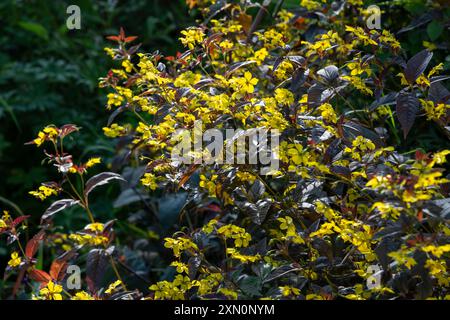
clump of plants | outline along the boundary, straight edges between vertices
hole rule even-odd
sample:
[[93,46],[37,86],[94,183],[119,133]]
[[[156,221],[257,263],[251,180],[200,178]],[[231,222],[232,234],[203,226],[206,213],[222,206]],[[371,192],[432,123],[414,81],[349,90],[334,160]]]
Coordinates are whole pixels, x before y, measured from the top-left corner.
[[[332,6],[324,1],[303,1],[291,10],[249,2],[187,1],[204,15],[204,20],[182,32],[179,39],[187,51],[164,57],[162,52],[140,53],[133,37],[121,30],[119,35],[109,37],[116,45],[105,50],[118,64],[100,82],[100,86],[109,89],[107,105],[112,114],[103,130],[106,136],[116,139],[118,157],[112,167],[118,171],[89,175],[90,168],[101,161],[97,157],[79,163],[64,147],[64,140],[75,135],[79,128],[74,125],[47,126],[31,144],[44,147],[46,159],[61,174],[58,181],[46,182],[30,193],[41,200],[58,197],[42,216],[40,231],[25,244],[20,235],[26,216],[15,218],[6,213],[0,221],[1,232],[7,234],[12,253],[6,273],[18,275],[13,294],[24,291],[35,299],[244,299],[449,299],[450,227],[449,184],[446,157],[450,152],[443,146],[436,150],[402,150],[402,142],[419,121],[435,128],[449,138],[450,94],[445,87],[444,64],[432,62],[433,52],[427,49],[412,53],[403,49],[393,30],[368,29],[364,23],[369,14],[363,1],[334,2]],[[189,153],[190,162],[173,161],[172,153],[180,141],[172,138],[179,128],[191,131],[199,120],[203,129],[248,130],[263,128],[280,132],[278,149],[279,167],[263,175],[259,164],[206,163],[207,151]],[[115,180],[133,192],[133,200],[125,201],[125,210],[134,210],[132,217],[125,217],[134,233],[123,232],[121,220],[99,221],[89,205],[92,190]],[[164,225],[161,209],[154,206],[156,198],[181,194],[185,196],[173,227]],[[80,231],[62,230],[52,222],[74,205],[86,211],[86,227]],[[83,274],[82,288],[68,288],[66,267],[80,264]],[[155,264],[155,254],[161,268],[138,273],[131,265],[137,260]],[[41,242],[54,259],[37,266],[35,255]],[[114,279],[105,285],[104,270],[111,270]],[[226,141],[233,144],[241,131]],[[445,10],[439,3],[434,3],[435,10]]]

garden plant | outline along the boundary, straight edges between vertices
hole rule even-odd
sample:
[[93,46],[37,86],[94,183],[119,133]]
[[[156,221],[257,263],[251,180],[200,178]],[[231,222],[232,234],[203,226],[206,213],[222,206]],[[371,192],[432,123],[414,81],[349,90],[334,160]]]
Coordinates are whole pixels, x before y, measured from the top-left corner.
[[[75,123],[47,124],[21,148],[38,148],[43,151],[35,166],[49,166],[55,173],[27,194],[47,204],[45,212],[17,212],[5,209],[0,220],[1,239],[9,254],[2,290],[5,297],[42,300],[164,299],[299,299],[303,300],[364,299],[450,299],[450,178],[448,162],[450,133],[449,48],[450,9],[446,1],[312,1],[259,1],[187,0],[188,7],[197,13],[198,21],[178,34],[182,52],[142,51],[138,34],[128,34],[126,25],[107,37],[111,45],[103,49],[114,65],[97,83],[107,100],[103,107],[110,113],[96,128],[115,143],[115,156],[106,160],[99,156],[83,157],[70,150],[82,136],[91,134]],[[261,129],[279,133],[268,141],[278,165],[262,171],[262,163],[214,161],[205,141],[199,150],[189,149],[182,161],[173,158],[180,144],[180,130],[195,140],[195,128],[203,132],[213,129],[223,136],[224,145],[236,147],[241,137]],[[104,208],[94,203],[101,193],[109,197],[115,211],[115,219],[105,220]],[[380,19],[380,27],[372,27],[369,21]]]

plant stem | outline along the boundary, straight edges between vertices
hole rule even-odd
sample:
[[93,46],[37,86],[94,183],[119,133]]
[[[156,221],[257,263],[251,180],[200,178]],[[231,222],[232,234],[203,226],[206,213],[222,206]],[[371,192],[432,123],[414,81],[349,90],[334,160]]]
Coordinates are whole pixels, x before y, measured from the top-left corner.
[[117,279],[121,281],[121,285],[124,290],[127,291],[129,291],[128,290],[118,271],[117,267],[114,260],[112,256],[110,256],[110,259],[111,265],[114,271],[117,278]]

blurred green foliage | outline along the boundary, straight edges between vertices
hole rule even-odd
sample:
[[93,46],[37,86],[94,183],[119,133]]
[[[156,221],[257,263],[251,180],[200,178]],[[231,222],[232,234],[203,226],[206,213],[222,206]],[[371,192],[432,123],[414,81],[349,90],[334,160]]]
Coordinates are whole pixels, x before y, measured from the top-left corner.
[[[176,39],[180,30],[194,20],[188,13],[184,1],[145,0],[129,1],[50,1],[42,0],[30,1],[8,0],[0,2],[0,19],[2,27],[0,38],[0,146],[0,174],[2,178],[0,185],[0,195],[14,202],[24,210],[40,209],[35,200],[27,196],[27,192],[48,175],[44,167],[34,167],[33,162],[41,156],[34,149],[23,144],[31,140],[40,128],[49,123],[60,125],[66,123],[75,123],[83,128],[78,146],[91,146],[87,150],[79,150],[81,154],[93,153],[106,155],[114,151],[110,141],[102,137],[101,124],[106,122],[107,115],[104,109],[104,95],[100,94],[97,84],[98,78],[106,73],[111,63],[103,48],[111,44],[104,36],[116,34],[122,25],[128,34],[138,35],[144,51],[164,50],[166,52],[174,52],[178,49]],[[81,10],[81,30],[68,30],[66,26],[67,8],[70,4],[77,4]]]
[[[98,78],[105,75],[111,66],[111,61],[102,49],[112,44],[104,37],[119,33],[119,28],[123,27],[127,34],[140,36],[136,42],[142,43],[142,50],[149,52],[161,50],[167,53],[174,53],[181,49],[178,42],[173,40],[178,37],[180,29],[192,24],[194,17],[189,14],[184,1],[147,0],[119,1],[112,0],[92,1],[2,0],[0,4],[0,21],[1,27],[0,48],[0,208],[15,211],[14,205],[25,214],[31,214],[35,223],[46,206],[27,194],[41,182],[51,177],[49,167],[35,165],[43,157],[37,149],[23,144],[32,139],[43,126],[50,123],[57,125],[73,123],[84,128],[77,136],[78,142],[76,152],[85,158],[93,154],[108,158],[114,155],[114,147],[111,141],[103,136],[101,129],[108,117],[105,107],[104,95],[98,87]],[[79,5],[81,12],[81,30],[67,30],[66,19],[70,16],[65,11],[70,4]],[[105,214],[113,215],[111,202],[106,200],[98,202]],[[70,216],[72,222],[82,219],[74,211]],[[0,250],[0,258],[6,253]],[[103,197],[108,197],[105,190]],[[61,221],[63,226],[68,221]]]

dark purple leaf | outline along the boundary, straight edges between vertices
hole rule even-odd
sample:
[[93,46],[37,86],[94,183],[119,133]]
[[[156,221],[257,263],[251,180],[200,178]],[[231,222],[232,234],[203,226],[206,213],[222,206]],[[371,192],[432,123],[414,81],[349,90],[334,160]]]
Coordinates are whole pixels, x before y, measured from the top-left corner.
[[409,60],[404,71],[405,77],[410,84],[413,84],[420,75],[424,72],[430,61],[433,55],[433,53],[425,49],[418,53]]
[[403,131],[404,137],[406,138],[415,120],[420,104],[419,100],[411,93],[401,92],[397,98],[396,113]]
[[392,92],[388,94],[379,98],[372,103],[369,108],[370,111],[374,111],[376,109],[380,106],[387,105],[391,105],[395,104],[396,100],[397,94],[396,92]]
[[86,276],[92,284],[97,291],[100,288],[102,279],[109,262],[109,255],[105,250],[101,249],[92,249],[87,256],[86,272]]
[[372,141],[377,147],[381,147],[383,146],[383,142],[380,138],[378,134],[368,128],[364,127],[364,126],[353,121],[347,121],[342,125],[343,133],[345,138],[350,141],[354,140],[357,136],[362,136]]
[[333,96],[333,91],[329,89],[327,89],[322,85],[318,83],[316,83],[311,86],[308,90],[308,105],[311,107],[318,106]]
[[348,179],[351,179],[351,172],[349,168],[348,167],[340,166],[331,166],[331,172],[335,173],[335,174],[343,176]]
[[309,74],[309,69],[297,68],[299,69],[295,70],[292,76],[292,78],[290,87],[290,91],[297,93],[301,87],[302,87],[306,80]]
[[196,255],[191,257],[190,257],[188,261],[189,272],[189,276],[191,280],[194,280],[196,276],[198,269],[200,266],[202,261],[200,257]]
[[120,180],[125,181],[125,179],[119,174],[111,172],[104,172],[90,178],[86,183],[85,190],[85,195],[87,196],[93,189],[97,187],[108,183],[113,180]]
[[45,211],[41,218],[42,221],[44,221],[51,217],[56,213],[74,205],[78,204],[80,201],[71,199],[63,199],[55,202]]
[[304,57],[295,55],[297,56],[286,56],[285,58],[290,61],[294,63],[299,66],[303,66],[305,62],[306,61]]
[[438,82],[431,84],[429,90],[428,95],[428,99],[434,102],[435,103],[443,102],[447,102],[450,98],[450,93],[443,85]]
[[108,119],[107,125],[108,127],[113,123],[114,119],[128,107],[128,103],[127,105],[118,107],[118,108],[114,110],[111,114]]
[[317,73],[325,82],[330,83],[330,84],[335,82],[339,77],[339,70],[336,66],[332,65],[331,65],[317,71]]

